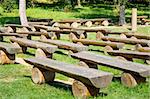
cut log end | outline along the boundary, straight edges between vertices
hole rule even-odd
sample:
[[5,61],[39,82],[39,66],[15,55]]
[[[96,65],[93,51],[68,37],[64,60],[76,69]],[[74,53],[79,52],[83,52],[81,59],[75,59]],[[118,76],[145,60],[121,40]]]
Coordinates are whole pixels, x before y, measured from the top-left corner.
[[77,42],[77,44],[82,45],[83,45],[81,42]]
[[146,78],[142,77],[139,75],[137,75],[129,73],[123,73],[121,77],[121,81],[124,86],[129,87],[133,87],[137,86],[137,84],[144,82],[146,82]]
[[80,25],[76,22],[73,22],[71,25],[71,27],[76,28],[80,27],[78,26]]
[[40,38],[42,40],[47,40],[46,36],[45,35],[41,35]]
[[32,70],[32,79],[35,84],[42,84],[46,82],[50,82],[54,81],[55,75],[55,73],[47,70],[36,68],[38,67],[34,67]]
[[35,58],[36,57],[45,57],[46,58],[47,57],[43,50],[39,48],[36,50]]
[[89,68],[89,67],[85,62],[81,61],[77,64],[80,66],[84,67]]
[[127,59],[121,56],[116,56],[116,58],[124,61],[127,61]]
[[120,34],[120,38],[126,38],[128,37],[124,34]]
[[113,48],[112,47],[107,45],[107,46],[104,47],[104,54],[107,55],[108,54],[107,51],[113,51]]
[[72,40],[77,39],[77,37],[74,33],[70,33],[69,36],[69,40],[72,41]]
[[80,37],[80,39],[85,39],[86,38],[84,34],[81,34]]
[[79,81],[75,80],[74,81],[72,87],[72,91],[74,96],[82,99],[85,99],[89,96],[95,96],[99,93],[99,89],[94,87],[88,86]]
[[91,21],[87,21],[85,24],[85,26],[90,27],[92,26],[92,22]]
[[103,38],[104,36],[102,32],[97,32],[96,35],[96,40],[101,40],[102,36]]
[[133,36],[129,39],[132,39],[137,40],[137,38]]
[[108,26],[109,24],[108,20],[104,20],[102,23],[103,26]]
[[7,55],[4,51],[0,50],[0,64],[9,64],[14,63],[14,60],[9,59],[9,55],[8,57]]

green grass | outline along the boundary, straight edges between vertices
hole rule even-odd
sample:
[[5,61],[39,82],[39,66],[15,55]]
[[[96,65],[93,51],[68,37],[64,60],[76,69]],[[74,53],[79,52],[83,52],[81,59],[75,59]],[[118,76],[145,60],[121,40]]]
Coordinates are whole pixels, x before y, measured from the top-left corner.
[[[32,67],[25,66],[18,64],[11,64],[7,65],[0,65],[0,99],[39,99],[43,98],[50,99],[73,99],[72,93],[71,92],[70,87],[62,85],[63,84],[52,83],[48,84],[48,83],[40,85],[34,84],[31,79],[31,69]],[[28,8],[27,13],[28,17],[41,18],[52,18],[56,20],[70,18],[94,18],[99,16],[103,17],[103,15],[106,17],[115,17],[115,13],[110,9],[105,9],[101,7],[97,8],[88,7],[84,7],[81,9],[77,9],[77,11],[69,12],[59,11],[55,11],[54,12],[52,8],[47,9],[37,8]],[[96,97],[94,98],[97,99],[146,99],[150,99],[150,82],[140,84],[134,88],[128,88],[123,86],[119,80],[115,80],[106,88],[101,90],[102,93]],[[2,14],[0,17],[0,24],[2,25],[8,22],[19,22],[18,14],[18,10],[15,10],[11,13],[2,13],[2,9],[0,7],[0,13]],[[61,50],[57,50],[65,54],[55,53],[54,54],[53,59],[73,64],[78,64],[79,60],[74,59],[66,55],[69,51]],[[99,66],[99,69],[106,71],[111,72],[116,76],[120,76],[122,72],[118,70],[102,66]],[[139,26],[138,29],[137,33],[141,33],[146,35],[150,35],[150,26],[144,27]],[[114,27],[112,26],[107,28],[113,31],[131,31],[126,28],[118,27]],[[60,74],[57,74],[55,78],[63,80],[68,80],[68,77],[64,76]],[[104,47],[100,47],[90,46],[89,48],[93,50],[96,50],[103,51]],[[18,54],[17,57],[27,58],[32,56],[28,54]],[[67,35],[63,35],[61,39],[62,40],[69,41]],[[95,39],[95,34],[89,34],[88,39]],[[33,54],[35,53],[35,49],[29,49],[28,51]],[[147,12],[140,11],[137,13],[142,14],[146,14],[150,12]],[[103,53],[101,52],[92,51],[92,52],[103,55]],[[143,63],[143,60],[135,60],[135,62],[138,62]],[[129,9],[127,9],[127,13],[129,13],[132,11]],[[9,40],[6,37],[5,40]],[[94,97],[90,97],[91,99]],[[36,39],[38,38],[33,38]]]

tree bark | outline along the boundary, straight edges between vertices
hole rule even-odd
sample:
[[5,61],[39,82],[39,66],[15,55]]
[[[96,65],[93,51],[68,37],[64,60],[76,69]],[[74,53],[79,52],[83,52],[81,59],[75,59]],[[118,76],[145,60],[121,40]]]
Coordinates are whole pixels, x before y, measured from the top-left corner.
[[125,5],[120,5],[119,8],[119,25],[123,26],[124,25],[126,24],[125,17]]
[[21,25],[29,26],[28,25],[28,23],[26,13],[26,0],[19,0],[19,9],[20,17]]
[[81,7],[81,1],[79,0],[77,0],[77,3],[78,7]]

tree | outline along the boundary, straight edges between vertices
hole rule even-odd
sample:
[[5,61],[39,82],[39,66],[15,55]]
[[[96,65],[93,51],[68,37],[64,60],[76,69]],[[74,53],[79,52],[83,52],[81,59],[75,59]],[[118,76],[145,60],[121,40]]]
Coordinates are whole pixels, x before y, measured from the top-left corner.
[[120,8],[118,8],[119,10],[119,25],[121,25],[121,26],[126,24],[125,17],[125,6],[128,0],[114,0],[114,2],[118,5],[116,6]]
[[21,25],[25,25],[28,26],[28,23],[26,15],[26,0],[19,0],[19,11],[20,17]]

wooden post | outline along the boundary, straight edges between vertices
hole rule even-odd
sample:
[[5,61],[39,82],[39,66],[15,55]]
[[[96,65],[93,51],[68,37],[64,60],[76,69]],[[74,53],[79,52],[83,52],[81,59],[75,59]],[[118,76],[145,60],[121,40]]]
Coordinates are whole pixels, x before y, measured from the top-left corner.
[[137,31],[137,8],[132,8],[132,31],[135,31],[133,32]]

